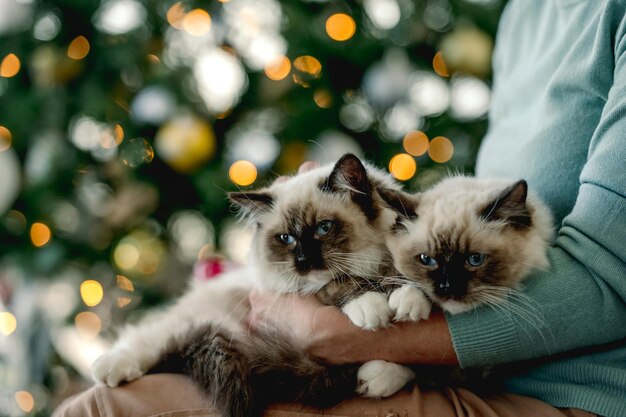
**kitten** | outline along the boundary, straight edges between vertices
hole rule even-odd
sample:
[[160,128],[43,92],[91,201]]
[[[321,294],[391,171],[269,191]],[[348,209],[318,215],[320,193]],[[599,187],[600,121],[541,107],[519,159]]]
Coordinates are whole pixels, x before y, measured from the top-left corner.
[[[507,297],[515,292],[521,282],[532,270],[549,266],[546,251],[552,239],[553,223],[549,210],[538,198],[528,192],[527,183],[523,180],[512,183],[501,180],[485,180],[462,176],[455,176],[446,179],[427,191],[414,195],[398,192],[387,192],[386,199],[393,205],[404,211],[386,242],[396,269],[402,277],[390,280],[404,284],[390,294],[389,305],[394,312],[396,321],[415,321],[428,318],[432,302],[448,314],[459,314],[483,305],[507,309]],[[362,381],[361,390],[366,391],[374,378],[391,380],[385,389],[378,387],[378,391],[390,396],[412,378],[405,372],[407,380],[390,377],[399,373],[399,366],[382,361],[373,361],[364,365],[358,373]],[[508,303],[509,308],[516,307]]]
[[[389,260],[383,236],[391,230],[397,217],[380,196],[379,190],[398,191],[399,187],[388,175],[372,167],[366,167],[353,155],[347,154],[333,166],[322,167],[259,191],[236,193],[228,195],[255,229],[250,267],[229,273],[215,280],[196,284],[170,308],[126,330],[108,353],[92,366],[95,379],[113,386],[139,377],[170,354],[176,353],[182,355],[185,371],[204,387],[224,416],[251,416],[259,413],[266,401],[278,397],[283,400],[297,400],[317,405],[332,404],[353,392],[356,385],[356,367],[328,367],[314,362],[285,341],[271,335],[249,335],[241,322],[248,308],[247,296],[252,288],[258,287],[283,293],[317,294],[321,301],[339,306],[356,324],[368,329],[387,325],[391,315],[386,295],[371,277],[381,277]],[[283,388],[267,390],[270,382]]]

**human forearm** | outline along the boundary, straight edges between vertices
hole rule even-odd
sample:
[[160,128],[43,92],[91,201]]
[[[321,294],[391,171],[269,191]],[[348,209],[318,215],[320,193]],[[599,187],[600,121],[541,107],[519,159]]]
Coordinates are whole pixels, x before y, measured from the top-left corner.
[[428,320],[415,323],[395,323],[391,326],[373,331],[361,329],[350,322],[348,318],[332,307],[322,307],[316,311],[313,323],[313,333],[310,343],[305,347],[311,354],[322,359],[336,364],[349,363],[360,363],[375,359],[381,359],[397,363],[409,363],[453,365],[458,363],[445,318],[441,313],[433,313]]

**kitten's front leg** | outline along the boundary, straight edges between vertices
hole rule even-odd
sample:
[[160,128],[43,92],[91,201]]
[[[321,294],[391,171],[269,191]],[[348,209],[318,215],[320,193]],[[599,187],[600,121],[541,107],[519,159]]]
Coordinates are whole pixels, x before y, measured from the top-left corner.
[[416,321],[428,319],[431,311],[431,303],[422,291],[415,287],[410,285],[404,285],[393,291],[389,297],[389,306],[395,314],[394,319],[396,321]]
[[373,330],[378,328],[388,326],[392,313],[385,293],[369,291],[353,299],[344,305],[341,309],[343,313],[347,315],[354,324],[364,329]]

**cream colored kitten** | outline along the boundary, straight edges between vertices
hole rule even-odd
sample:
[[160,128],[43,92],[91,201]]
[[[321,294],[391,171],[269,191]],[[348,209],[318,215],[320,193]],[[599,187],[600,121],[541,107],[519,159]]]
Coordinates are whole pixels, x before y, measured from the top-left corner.
[[[354,156],[347,154],[335,164],[319,168],[258,191],[231,194],[230,198],[240,207],[255,231],[249,267],[227,273],[215,280],[193,283],[189,290],[170,307],[152,314],[136,325],[127,326],[109,352],[98,359],[92,367],[94,378],[111,386],[138,378],[159,362],[165,355],[185,349],[194,330],[210,324],[213,330],[244,339],[248,333],[242,326],[242,319],[248,311],[247,295],[254,287],[286,293],[313,294],[334,281],[348,277],[364,279],[381,276],[381,262],[388,257],[383,237],[391,229],[396,218],[395,212],[385,205],[377,189],[399,190],[399,186],[386,174],[370,166],[366,167]],[[353,297],[341,297],[340,306],[356,324],[366,328],[372,328],[388,324],[391,315],[386,294],[375,291],[362,291]]]
[[[394,233],[388,236],[387,245],[400,276],[392,281],[405,284],[392,292],[389,298],[389,306],[394,312],[396,321],[415,321],[428,318],[433,303],[449,314],[459,314],[483,305],[506,309],[506,299],[533,270],[549,266],[546,251],[551,242],[553,231],[553,221],[548,209],[529,191],[525,181],[486,180],[456,175],[446,179],[425,192],[413,195],[400,192],[387,194],[387,200],[396,207],[404,209],[405,215],[400,217]],[[361,390],[372,391],[372,381],[376,382],[376,392],[383,396],[393,394],[411,379],[411,373],[405,372],[406,380],[397,377],[401,371],[398,365],[380,361],[372,361],[361,368],[358,375],[362,381]]]

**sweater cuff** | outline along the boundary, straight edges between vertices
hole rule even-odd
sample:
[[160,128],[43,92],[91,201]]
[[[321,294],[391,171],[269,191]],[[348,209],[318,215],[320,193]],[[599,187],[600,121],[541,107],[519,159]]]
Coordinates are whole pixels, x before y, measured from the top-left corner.
[[[497,313],[492,309],[483,307],[466,313],[453,315],[446,312],[446,317],[451,335],[454,348],[462,368],[509,362],[511,357],[516,357],[515,352],[519,350],[520,344],[517,331],[518,325],[514,317],[508,314]],[[489,354],[485,355],[485,349],[489,349]]]

